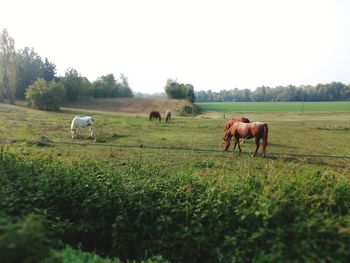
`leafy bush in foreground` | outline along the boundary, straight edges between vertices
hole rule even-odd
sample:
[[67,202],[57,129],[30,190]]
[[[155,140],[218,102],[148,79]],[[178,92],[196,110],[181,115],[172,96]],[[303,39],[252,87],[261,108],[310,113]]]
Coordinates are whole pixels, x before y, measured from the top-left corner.
[[[49,257],[45,259],[42,263],[72,263],[70,262],[79,263],[120,263],[123,262],[116,258],[112,259],[107,258],[103,258],[93,253],[83,252],[79,250],[75,250],[70,247],[66,247],[65,249],[61,250],[53,251]],[[155,256],[157,257],[152,257],[148,259],[140,261],[140,263],[170,263],[159,256]],[[134,263],[137,261],[127,261],[130,263]]]
[[7,217],[0,217],[0,262],[5,262],[9,263],[14,262],[39,262],[47,256],[49,246],[41,220],[32,215],[28,215],[23,218],[18,220],[14,220]]
[[238,173],[233,175],[234,180],[229,180],[222,186],[210,178],[196,177],[190,174],[168,173],[150,165],[145,167],[135,164],[122,170],[107,167],[91,162],[77,163],[69,165],[51,160],[25,160],[9,153],[3,152],[0,159],[0,212],[2,216],[20,217],[39,210],[45,218],[46,231],[52,240],[60,240],[74,247],[80,246],[84,251],[95,251],[103,255],[116,256],[123,260],[148,258],[153,255],[161,255],[166,259],[177,262],[257,262],[303,262],[307,261],[346,262],[350,260],[350,187],[349,178],[343,175],[311,170],[297,170],[267,173],[247,169],[245,174]]

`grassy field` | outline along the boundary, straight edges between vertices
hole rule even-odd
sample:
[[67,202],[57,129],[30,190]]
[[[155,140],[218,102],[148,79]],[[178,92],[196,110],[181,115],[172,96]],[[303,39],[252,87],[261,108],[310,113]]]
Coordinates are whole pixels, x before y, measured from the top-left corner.
[[[97,109],[93,116],[96,122],[93,139],[86,134],[73,141],[70,137],[70,121],[76,114],[91,114],[91,109],[67,109],[58,113],[40,111],[24,107],[0,104],[0,141],[2,146],[0,176],[0,216],[13,218],[6,225],[11,229],[39,218],[46,235],[67,245],[104,256],[141,260],[161,255],[148,262],[159,262],[167,259],[173,262],[202,262],[206,260],[213,262],[321,262],[343,262],[350,258],[350,103],[305,103],[305,114],[300,115],[297,109],[301,104],[287,103],[224,103],[220,104],[198,104],[206,110],[222,111],[229,104],[229,111],[241,112],[252,121],[263,121],[269,124],[269,140],[266,159],[261,158],[260,149],[257,158],[249,157],[255,146],[251,140],[242,146],[242,155],[238,156],[236,152],[223,153],[223,127],[226,120],[203,114],[193,118],[176,116],[171,123],[150,122],[145,114],[112,113]],[[53,258],[75,252],[50,243],[49,247],[56,249]],[[7,232],[0,226],[0,240]],[[77,257],[85,257],[85,252],[77,252]],[[0,251],[7,251],[0,242]],[[259,106],[267,110],[260,112]],[[13,223],[14,217],[20,220]]]
[[[199,103],[195,103],[199,106],[205,111],[211,111],[232,113],[249,112],[302,112],[302,102],[201,102]],[[304,102],[304,112],[350,112],[350,102]]]

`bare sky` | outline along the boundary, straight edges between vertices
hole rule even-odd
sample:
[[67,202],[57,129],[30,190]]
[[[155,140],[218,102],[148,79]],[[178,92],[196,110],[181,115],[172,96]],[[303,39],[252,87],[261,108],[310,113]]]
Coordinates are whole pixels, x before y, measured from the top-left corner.
[[117,77],[123,72],[129,79],[129,84],[133,90],[148,93],[161,92],[168,78],[173,78],[182,83],[190,83],[194,85],[195,90],[246,88],[253,89],[262,85],[272,86],[293,84],[295,85],[324,83],[334,81],[340,81],[346,84],[350,84],[350,0],[344,0],[194,0],[30,0],[0,0],[0,29],[6,28],[15,41],[16,48],[33,47],[37,53],[55,63],[59,74],[63,75],[67,68],[73,67],[92,82],[99,76],[112,73]]

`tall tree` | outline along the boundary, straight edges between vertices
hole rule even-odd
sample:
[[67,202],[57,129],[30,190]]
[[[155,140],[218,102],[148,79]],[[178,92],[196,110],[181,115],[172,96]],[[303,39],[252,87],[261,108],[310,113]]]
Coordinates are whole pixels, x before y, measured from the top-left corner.
[[56,73],[56,65],[48,60],[46,57],[42,67],[42,71],[43,77],[46,81],[50,81],[54,80]]
[[92,83],[92,88],[91,95],[96,98],[101,97],[105,98],[108,97],[117,97],[118,90],[118,86],[115,78],[113,74],[108,74],[100,77]]
[[0,85],[2,96],[7,98],[10,104],[15,104],[15,97],[17,80],[16,77],[16,57],[15,44],[13,38],[9,36],[7,29],[3,29],[0,35]]
[[191,84],[187,84],[185,85],[186,89],[186,100],[187,98],[190,102],[194,103],[196,99],[196,98],[193,85]]
[[16,97],[21,99],[25,98],[25,91],[28,87],[30,85],[36,80],[40,77],[43,77],[42,70],[44,66],[40,56],[35,52],[33,48],[24,47],[26,48],[19,50],[17,57],[17,76],[18,82],[16,90]]
[[130,88],[129,85],[127,76],[125,74],[121,73],[120,76],[120,81],[117,81],[117,87],[118,85],[117,92],[118,97],[132,97],[134,96],[133,93]]
[[62,80],[66,93],[65,92],[66,96],[65,100],[70,102],[75,101],[85,93],[88,88],[89,84],[90,84],[86,78],[81,77],[80,73],[76,70],[72,68],[70,68],[65,71],[65,76]]

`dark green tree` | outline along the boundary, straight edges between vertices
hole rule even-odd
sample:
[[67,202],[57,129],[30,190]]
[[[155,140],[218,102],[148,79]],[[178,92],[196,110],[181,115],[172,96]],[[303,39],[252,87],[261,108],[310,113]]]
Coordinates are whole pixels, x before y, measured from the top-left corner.
[[66,70],[65,75],[61,80],[64,86],[65,90],[65,101],[72,102],[78,100],[82,95],[86,94],[90,84],[88,80],[80,75],[80,74],[76,69],[70,68]]
[[7,29],[3,29],[0,35],[0,93],[2,98],[7,98],[10,104],[15,104],[15,98],[17,81],[16,72],[16,57],[17,59],[15,48],[15,43],[13,38],[9,36]]
[[195,100],[195,95],[193,85],[189,84],[185,84],[179,83],[175,80],[171,79],[168,79],[166,83],[165,90],[166,95],[167,93],[168,98],[179,99],[186,99],[192,102],[196,101]]
[[47,81],[51,81],[55,79],[56,73],[56,65],[48,60],[46,57],[45,60],[43,64],[42,65],[42,77]]
[[93,97],[98,98],[117,97],[118,93],[118,86],[115,78],[113,74],[110,74],[99,77],[96,81],[92,82],[92,87],[90,92]]
[[16,97],[21,99],[25,98],[25,91],[28,87],[31,84],[40,77],[44,76],[42,73],[43,63],[40,56],[35,52],[33,48],[26,47],[18,51],[17,58],[17,80]]
[[127,76],[124,74],[120,74],[120,79],[121,80],[117,81],[117,96],[120,97],[132,97],[134,96],[132,90],[130,89]]

